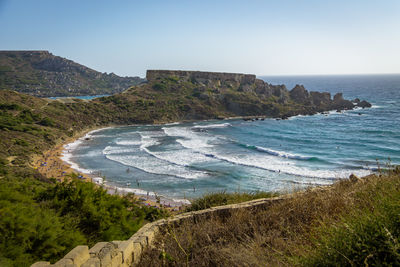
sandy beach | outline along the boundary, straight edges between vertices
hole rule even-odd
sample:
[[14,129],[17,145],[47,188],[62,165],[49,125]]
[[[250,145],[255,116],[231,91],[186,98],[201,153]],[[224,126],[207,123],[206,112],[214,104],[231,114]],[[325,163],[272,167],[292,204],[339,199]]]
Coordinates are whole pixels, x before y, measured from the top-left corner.
[[[82,172],[74,168],[67,162],[62,159],[65,158],[65,154],[69,152],[70,145],[80,139],[90,138],[90,133],[105,128],[99,128],[95,129],[90,129],[82,132],[76,135],[75,138],[69,138],[62,143],[57,145],[53,148],[43,153],[43,156],[38,156],[34,157],[32,162],[33,168],[38,170],[41,174],[47,178],[55,178],[58,182],[69,181],[73,179],[72,177],[77,177],[79,180],[87,182],[92,182],[106,189],[108,193],[123,195],[132,191],[127,188],[121,188],[103,183],[103,179],[93,174]],[[177,211],[181,209],[184,203],[170,201],[167,199],[162,199],[161,203],[157,203],[157,199],[154,195],[150,194],[148,195],[136,195],[136,198],[141,201],[143,205],[156,207],[158,208],[163,207],[172,211]]]

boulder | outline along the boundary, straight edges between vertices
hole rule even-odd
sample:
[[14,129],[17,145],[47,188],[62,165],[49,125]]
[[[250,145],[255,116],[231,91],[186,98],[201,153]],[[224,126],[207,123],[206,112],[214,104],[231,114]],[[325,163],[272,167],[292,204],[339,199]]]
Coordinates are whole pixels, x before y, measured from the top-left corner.
[[303,85],[299,85],[297,84],[289,93],[291,99],[294,101],[298,103],[305,103],[310,102],[310,96],[308,92],[304,87]]
[[333,100],[335,102],[340,102],[344,100],[343,95],[342,93],[338,93],[334,95]]
[[289,95],[288,91],[285,85],[270,85],[270,86],[272,90],[272,94],[277,97],[278,97],[278,103],[282,104],[286,104],[290,98]]
[[352,109],[354,108],[354,104],[350,101],[343,98],[343,94],[342,93],[338,93],[334,95],[333,100],[332,107],[335,109],[340,110],[344,110]]
[[270,97],[272,95],[272,91],[268,83],[266,83],[262,80],[258,79],[256,79],[255,84],[255,93],[261,96],[262,97]]
[[324,105],[328,105],[332,101],[331,98],[331,94],[326,92],[322,93],[321,92],[311,91],[310,94],[313,104],[317,106]]
[[364,100],[360,102],[356,105],[359,107],[364,108],[369,108],[373,105],[372,104]]

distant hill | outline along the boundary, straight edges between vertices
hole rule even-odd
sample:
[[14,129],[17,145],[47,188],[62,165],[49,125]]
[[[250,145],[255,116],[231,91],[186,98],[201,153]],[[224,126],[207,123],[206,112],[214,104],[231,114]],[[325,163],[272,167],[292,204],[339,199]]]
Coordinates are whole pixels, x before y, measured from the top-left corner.
[[56,56],[47,51],[0,51],[0,89],[8,89],[17,91],[40,97],[61,96],[95,95],[102,94],[112,94],[120,92],[134,85],[140,84],[144,79],[137,77],[121,77],[114,74],[101,73],[62,57]]

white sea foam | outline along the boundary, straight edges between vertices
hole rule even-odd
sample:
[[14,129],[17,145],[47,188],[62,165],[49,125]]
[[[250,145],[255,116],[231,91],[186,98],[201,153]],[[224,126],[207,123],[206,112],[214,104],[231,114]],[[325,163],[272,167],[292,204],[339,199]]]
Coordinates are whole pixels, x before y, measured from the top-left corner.
[[296,166],[293,161],[271,157],[271,156],[260,157],[256,155],[246,154],[240,154],[230,155],[214,152],[214,157],[229,162],[236,164],[259,168],[280,173],[291,174],[291,175],[308,177],[330,179],[346,178],[353,173],[357,175],[364,176],[370,174],[370,172],[366,170],[318,170],[302,167]]
[[375,108],[373,109],[382,108],[382,106],[377,105],[373,105],[369,108]]
[[214,141],[218,138],[214,137],[211,137],[207,135],[203,134],[200,134],[196,132],[193,132],[190,127],[165,127],[161,129],[163,129],[166,135],[171,136],[177,137],[176,141],[186,148],[192,149],[209,148],[213,147],[212,141]]
[[115,154],[130,153],[137,152],[138,150],[138,148],[130,148],[115,146],[108,146],[104,148],[102,152],[105,155]]
[[180,122],[174,122],[165,124],[163,125],[178,125],[182,123]]
[[[190,129],[186,128],[184,129],[175,129],[175,131],[166,131],[166,133],[175,136],[185,136],[186,140],[181,140],[181,144],[186,147],[192,149],[197,152],[202,153],[206,156],[236,164],[259,168],[271,171],[289,174],[299,176],[322,178],[328,179],[329,178],[340,178],[347,177],[355,171],[349,170],[334,171],[332,170],[317,170],[296,166],[294,162],[289,159],[307,159],[309,158],[298,155],[296,155],[285,152],[273,150],[261,147],[256,147],[257,150],[270,154],[271,156],[260,157],[259,155],[249,154],[242,154],[238,153],[232,154],[225,154],[220,152],[212,146],[208,145],[209,141],[207,137],[198,133],[189,132]],[[362,170],[356,171],[357,175],[364,175],[369,174],[369,172]],[[192,139],[187,139],[188,137],[192,137]],[[278,158],[273,156],[278,156]]]
[[[103,154],[109,159],[125,165],[133,167],[152,174],[173,176],[181,178],[192,179],[207,176],[208,173],[189,169],[191,168],[186,167],[195,161],[190,161],[186,160],[194,158],[180,153],[168,152],[152,152],[149,148],[160,144],[157,138],[165,136],[164,132],[150,131],[139,132],[141,137],[140,150],[148,154],[120,155],[123,153],[139,152],[139,149],[127,149],[123,147],[113,146],[108,146],[103,150]],[[204,155],[199,154],[199,157],[203,156]]]
[[306,115],[302,115],[300,114],[298,115],[292,116],[288,118],[288,120],[292,120],[304,117],[306,117]]
[[104,182],[103,178],[99,177],[94,177],[93,179],[92,177],[92,182],[96,184],[102,185]]
[[200,133],[191,131],[189,127],[176,127],[172,128],[162,128],[167,135],[178,137],[177,141],[183,146],[196,152],[201,153],[207,157],[225,161],[230,163],[263,169],[270,171],[298,176],[328,179],[335,179],[348,177],[352,173],[362,176],[370,174],[369,170],[330,170],[314,169],[298,166],[290,159],[309,159],[310,157],[303,156],[261,147],[255,147],[256,149],[269,155],[262,157],[259,155],[238,152],[233,154],[223,153],[212,144],[212,140],[216,138],[215,136],[210,136],[206,133]]
[[[307,156],[297,155],[290,153],[282,151],[275,150],[258,146],[254,146],[258,151],[268,153],[268,154],[284,158],[296,159],[307,160],[313,158]],[[252,147],[253,146],[245,145],[248,147]]]
[[[193,164],[202,162],[211,161],[212,159],[200,153],[194,151],[190,149],[183,148],[178,145],[174,147],[170,145],[167,151],[152,151],[148,148],[159,144],[158,140],[155,138],[150,136],[146,136],[145,133],[140,133],[142,137],[142,143],[140,149],[150,155],[167,163],[188,167]],[[204,171],[204,175],[206,174]]]
[[200,125],[196,125],[192,128],[225,128],[231,126],[233,126],[229,123],[223,123],[221,124],[216,124]]
[[90,174],[92,171],[93,170],[81,168],[79,165],[72,160],[73,156],[72,154],[67,152],[68,153],[62,153],[62,156],[60,158],[69,165],[70,165],[72,169],[76,170],[76,171],[81,173]]
[[[91,139],[92,137],[96,137],[96,135],[93,136],[93,134],[112,127],[107,127],[105,128],[97,129],[89,132],[84,136],[75,140],[75,141],[68,144],[65,144],[60,158],[65,162],[71,166],[71,168],[81,173],[89,174],[93,171],[89,169],[82,168],[76,163],[73,161],[73,157],[74,157],[72,153],[88,139]],[[99,152],[95,152],[96,154]]]
[[150,157],[145,154],[143,155],[106,155],[107,158],[125,165],[133,167],[149,173],[160,175],[174,176],[179,178],[192,179],[197,179],[202,177],[207,176],[207,173],[200,171],[192,170],[186,167],[172,164],[154,157]]
[[156,145],[160,144],[157,139],[150,136],[142,135],[141,133],[142,137],[140,147],[141,150],[143,150],[147,151],[147,148],[152,146],[156,146]]
[[92,138],[109,138],[114,137],[112,135],[100,134],[94,134],[96,135],[91,135]]
[[189,149],[182,148],[180,149],[169,151],[162,151],[154,152],[147,149],[145,149],[146,152],[151,155],[157,158],[173,164],[184,166],[190,166],[197,163],[200,163],[213,161],[213,159],[201,153],[199,153]]
[[118,145],[129,146],[141,145],[141,141],[139,140],[118,140],[114,142]]
[[172,206],[189,205],[191,204],[189,200],[185,199],[173,198],[169,198],[162,195],[156,194],[155,192],[143,190],[144,189],[130,188],[114,186],[107,186],[108,189],[111,190],[119,194],[124,194],[133,193],[136,195],[145,197],[149,196],[151,200],[152,199],[155,200],[155,196],[160,197],[160,202],[163,203],[168,204]]

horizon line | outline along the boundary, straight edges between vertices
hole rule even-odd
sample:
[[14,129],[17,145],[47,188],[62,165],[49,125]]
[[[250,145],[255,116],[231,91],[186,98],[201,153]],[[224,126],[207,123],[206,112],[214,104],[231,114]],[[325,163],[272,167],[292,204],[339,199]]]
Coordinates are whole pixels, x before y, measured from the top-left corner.
[[366,76],[369,75],[400,75],[400,72],[396,73],[332,73],[328,74],[324,73],[320,74],[271,74],[255,75],[258,77],[263,77],[282,76],[343,76],[362,75]]

